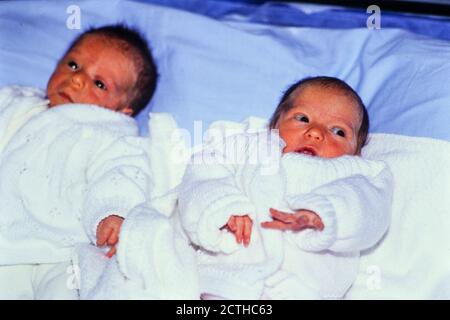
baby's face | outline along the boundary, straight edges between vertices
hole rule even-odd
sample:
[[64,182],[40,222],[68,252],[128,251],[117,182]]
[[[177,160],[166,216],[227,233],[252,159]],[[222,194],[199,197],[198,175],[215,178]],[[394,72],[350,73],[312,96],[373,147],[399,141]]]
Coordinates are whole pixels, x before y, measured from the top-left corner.
[[283,153],[296,152],[327,158],[332,158],[344,155],[355,155],[357,148],[357,134],[361,123],[361,119],[358,107],[351,99],[334,89],[311,85],[304,88],[295,98],[293,102],[294,107],[280,116],[277,126],[280,136],[286,144]]
[[89,35],[84,38],[71,50],[64,56],[57,66],[48,83],[47,88],[47,96],[50,101],[50,107],[68,103],[76,103],[95,104],[111,110],[120,112],[131,115],[132,111],[128,104],[129,99],[133,85],[137,79],[137,75],[136,68],[132,60],[125,54],[121,52],[119,47],[112,42],[116,40],[107,39],[103,36],[99,35]]

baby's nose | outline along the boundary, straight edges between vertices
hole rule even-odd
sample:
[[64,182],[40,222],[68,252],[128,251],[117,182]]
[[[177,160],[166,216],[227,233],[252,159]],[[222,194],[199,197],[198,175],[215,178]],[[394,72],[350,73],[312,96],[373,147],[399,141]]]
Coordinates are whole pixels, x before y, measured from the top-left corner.
[[321,129],[317,127],[312,127],[306,132],[306,136],[310,139],[321,140],[323,140],[324,135]]
[[73,86],[80,89],[83,88],[84,88],[86,82],[82,73],[75,73],[72,77],[71,82],[72,86]]

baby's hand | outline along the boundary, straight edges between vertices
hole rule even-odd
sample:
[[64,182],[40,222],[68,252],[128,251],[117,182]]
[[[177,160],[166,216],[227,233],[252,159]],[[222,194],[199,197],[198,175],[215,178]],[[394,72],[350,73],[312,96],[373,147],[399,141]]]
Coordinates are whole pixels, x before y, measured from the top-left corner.
[[227,223],[223,228],[227,229],[235,235],[237,243],[243,243],[246,248],[249,244],[251,235],[253,221],[251,219],[248,215],[241,216],[237,216],[234,215],[230,217]]
[[273,221],[265,222],[261,223],[262,227],[270,229],[299,231],[309,228],[315,229],[321,231],[324,229],[324,225],[321,219],[315,212],[308,210],[299,210],[292,214],[284,212],[271,208],[270,211]]
[[101,221],[98,226],[96,235],[97,237],[97,246],[102,246],[107,245],[112,246],[106,255],[110,258],[116,253],[116,245],[118,242],[120,229],[123,222],[124,218],[114,215],[110,215]]

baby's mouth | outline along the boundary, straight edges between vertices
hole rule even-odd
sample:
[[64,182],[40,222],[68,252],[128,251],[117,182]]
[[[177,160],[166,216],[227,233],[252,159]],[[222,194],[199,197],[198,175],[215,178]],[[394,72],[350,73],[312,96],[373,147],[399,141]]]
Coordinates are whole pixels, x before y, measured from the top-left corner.
[[317,153],[313,148],[309,147],[303,147],[301,148],[300,148],[296,150],[295,151],[295,152],[311,156],[316,156],[317,154]]
[[65,100],[70,102],[73,103],[73,101],[71,97],[65,93],[63,92],[61,92],[59,93],[60,97],[61,97]]

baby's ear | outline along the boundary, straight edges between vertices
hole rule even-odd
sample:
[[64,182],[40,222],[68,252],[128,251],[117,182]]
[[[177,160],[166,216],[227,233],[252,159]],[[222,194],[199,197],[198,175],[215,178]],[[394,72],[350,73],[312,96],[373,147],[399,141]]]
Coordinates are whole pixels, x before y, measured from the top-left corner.
[[127,106],[123,108],[120,111],[120,112],[125,114],[129,116],[132,116],[134,112],[134,111],[131,107]]

